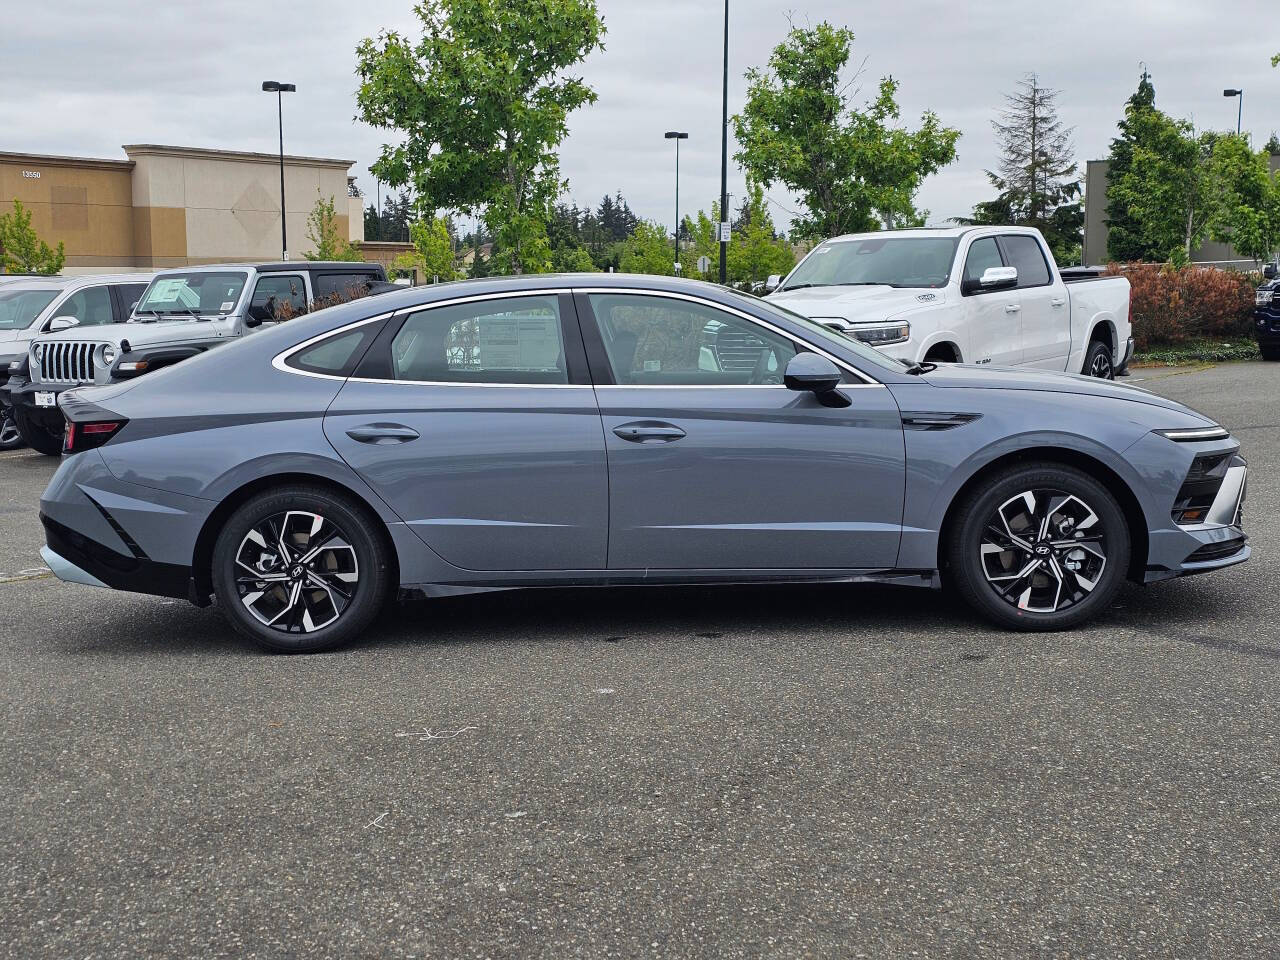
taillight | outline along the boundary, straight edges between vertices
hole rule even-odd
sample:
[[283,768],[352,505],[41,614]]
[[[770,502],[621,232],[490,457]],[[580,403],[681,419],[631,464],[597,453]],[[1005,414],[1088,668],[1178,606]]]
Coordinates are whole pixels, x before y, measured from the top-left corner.
[[67,421],[64,434],[63,454],[71,454],[98,447],[104,444],[128,422],[124,419],[110,421],[82,422]]

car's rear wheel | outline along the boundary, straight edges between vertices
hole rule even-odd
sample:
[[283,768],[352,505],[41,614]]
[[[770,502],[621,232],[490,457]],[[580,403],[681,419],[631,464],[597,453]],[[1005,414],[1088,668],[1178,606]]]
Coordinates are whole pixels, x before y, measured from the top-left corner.
[[21,406],[14,406],[15,422],[23,440],[33,449],[48,456],[60,456],[63,448],[63,429],[60,422],[56,432],[45,418]]
[[14,415],[14,408],[7,404],[0,403],[0,451],[15,449],[22,446],[25,442],[17,425]]
[[1114,380],[1115,375],[1112,352],[1110,345],[1100,341],[1094,341],[1087,352],[1083,371],[1086,375],[1102,379]]
[[357,638],[377,617],[389,589],[390,557],[375,516],[348,497],[318,487],[292,486],[261,493],[238,508],[225,524],[214,546],[211,575],[219,606],[236,631],[269,651],[299,653],[327,650]]
[[949,532],[947,579],[973,608],[1000,625],[1021,630],[1059,630],[1076,626],[1106,609],[1125,576],[1130,560],[1130,536],[1124,515],[1114,497],[1093,477],[1072,467],[1051,462],[1014,466],[981,485],[960,505]]

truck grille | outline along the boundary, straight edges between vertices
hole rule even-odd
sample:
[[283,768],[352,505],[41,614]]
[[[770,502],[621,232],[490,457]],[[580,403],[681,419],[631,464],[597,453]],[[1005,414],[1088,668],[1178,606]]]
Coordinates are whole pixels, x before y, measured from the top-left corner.
[[39,378],[41,382],[64,383],[91,383],[94,379],[94,357],[96,344],[89,342],[53,341],[42,345],[39,367]]

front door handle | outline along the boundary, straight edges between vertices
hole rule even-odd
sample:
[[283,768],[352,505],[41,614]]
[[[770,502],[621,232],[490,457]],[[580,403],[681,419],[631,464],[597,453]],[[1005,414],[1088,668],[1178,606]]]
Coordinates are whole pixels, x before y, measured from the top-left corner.
[[1051,305],[1055,307],[1060,307],[1064,305],[1066,299],[1060,298],[1054,298],[1050,300]]
[[613,430],[615,435],[626,441],[640,443],[666,443],[678,440],[686,436],[685,431],[676,425],[662,421],[635,421],[617,426]]
[[1021,310],[1020,305],[1014,304],[1007,304],[1004,309],[1006,313],[1012,314],[1016,314]]
[[416,430],[400,424],[390,423],[373,423],[354,427],[346,431],[347,435],[352,439],[360,443],[377,444],[403,443],[417,439],[420,435]]

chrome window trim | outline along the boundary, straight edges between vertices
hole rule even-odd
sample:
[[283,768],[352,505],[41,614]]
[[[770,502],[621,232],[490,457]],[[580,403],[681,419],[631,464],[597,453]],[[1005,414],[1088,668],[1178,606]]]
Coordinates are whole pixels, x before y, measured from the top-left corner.
[[475,294],[396,309],[333,329],[280,352],[272,360],[272,366],[281,372],[321,379],[397,385],[541,389],[789,389],[780,384],[726,384],[670,385],[493,383],[472,381],[425,381],[341,376],[301,370],[287,365],[286,361],[295,354],[321,341],[367,324],[436,308],[487,300],[583,293],[612,293],[660,297],[689,301],[734,315],[763,327],[785,338],[803,344],[812,351],[830,360],[843,370],[858,378],[863,382],[841,385],[839,389],[883,388],[884,384],[801,337],[741,310],[691,294],[626,287],[563,287]]

